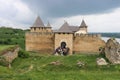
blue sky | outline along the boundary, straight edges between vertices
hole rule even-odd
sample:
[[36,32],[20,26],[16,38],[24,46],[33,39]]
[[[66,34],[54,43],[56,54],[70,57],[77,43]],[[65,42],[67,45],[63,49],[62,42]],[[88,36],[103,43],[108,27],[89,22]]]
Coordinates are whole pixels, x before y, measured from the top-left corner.
[[48,21],[50,22],[53,28],[54,29],[58,29],[64,22],[64,20],[68,22],[71,25],[75,25],[79,26],[81,23],[81,22],[83,18],[88,26],[88,31],[91,32],[120,32],[120,0],[0,0],[1,5],[0,6],[0,26],[5,26],[17,28],[28,29],[32,26],[37,16],[39,15],[42,19],[45,25],[46,25]]

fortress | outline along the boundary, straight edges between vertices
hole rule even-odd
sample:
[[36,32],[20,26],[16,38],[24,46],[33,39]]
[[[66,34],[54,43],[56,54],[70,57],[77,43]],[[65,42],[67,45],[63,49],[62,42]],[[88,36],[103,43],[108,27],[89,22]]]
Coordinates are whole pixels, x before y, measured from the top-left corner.
[[25,34],[26,40],[25,39],[26,45],[26,50],[29,51],[37,51],[45,53],[53,53],[55,49],[59,47],[61,43],[61,42],[65,42],[69,48],[70,50],[69,49],[69,54],[78,53],[84,52],[85,53],[94,53],[98,52],[100,47],[104,47],[105,46],[105,42],[101,39],[101,35],[99,34],[89,34],[87,30],[88,26],[86,24],[84,20],[83,19],[80,26],[70,26],[67,22],[63,22],[65,23],[57,30],[53,31],[51,26],[49,22],[48,23],[46,27],[39,16],[38,16],[32,27],[30,27],[30,32],[28,32]]

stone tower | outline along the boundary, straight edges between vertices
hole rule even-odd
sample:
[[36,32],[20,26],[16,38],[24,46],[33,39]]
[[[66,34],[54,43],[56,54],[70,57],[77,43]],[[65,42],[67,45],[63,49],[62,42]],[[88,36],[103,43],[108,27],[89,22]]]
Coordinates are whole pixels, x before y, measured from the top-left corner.
[[53,50],[54,44],[53,40],[54,42],[53,38],[53,34],[50,23],[48,22],[47,26],[46,27],[39,16],[38,16],[34,23],[32,27],[30,27],[30,32],[27,32],[25,36],[26,36],[26,42],[25,40],[26,44],[26,50],[29,51],[33,51],[48,52],[52,52]]
[[67,48],[68,46],[70,50],[69,53],[72,54],[73,50],[73,33],[69,26],[69,25],[66,21],[60,28],[59,30],[55,32],[55,49],[59,47],[61,43],[61,42],[65,42],[67,44]]
[[88,32],[87,31],[87,27],[88,27],[85,22],[86,21],[82,20],[81,24],[79,28],[79,30],[74,34],[87,34]]
[[30,30],[32,32],[51,32],[52,31],[49,21],[48,24],[47,26],[44,26],[44,24],[39,16],[38,16]]

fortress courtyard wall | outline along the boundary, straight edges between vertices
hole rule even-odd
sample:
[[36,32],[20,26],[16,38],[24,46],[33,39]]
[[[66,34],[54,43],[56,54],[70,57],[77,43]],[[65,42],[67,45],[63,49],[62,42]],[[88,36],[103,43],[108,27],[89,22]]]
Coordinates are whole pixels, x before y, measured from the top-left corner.
[[82,53],[82,52],[91,54],[89,53],[98,53],[99,52],[99,48],[102,47],[106,46],[105,45],[105,42],[102,40],[100,35],[98,34],[86,34],[82,35],[81,33],[81,35],[78,34],[74,35],[73,45],[74,43],[73,48],[73,52],[78,53]]
[[26,50],[29,51],[34,51],[47,52],[48,53],[49,51],[49,53],[53,52],[54,48],[54,37],[53,39],[54,34],[52,32],[48,33],[50,32],[45,33],[47,32],[43,33],[44,32],[40,33],[42,32],[27,32],[25,36],[26,36],[26,42],[25,40],[26,44]]

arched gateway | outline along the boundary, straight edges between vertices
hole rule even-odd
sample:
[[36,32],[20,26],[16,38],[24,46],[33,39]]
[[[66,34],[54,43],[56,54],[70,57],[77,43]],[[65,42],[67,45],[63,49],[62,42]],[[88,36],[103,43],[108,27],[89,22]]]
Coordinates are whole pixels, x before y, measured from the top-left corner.
[[65,45],[67,45],[66,42],[61,42],[60,46],[55,50],[54,54],[64,55],[68,55],[69,51],[69,48]]

